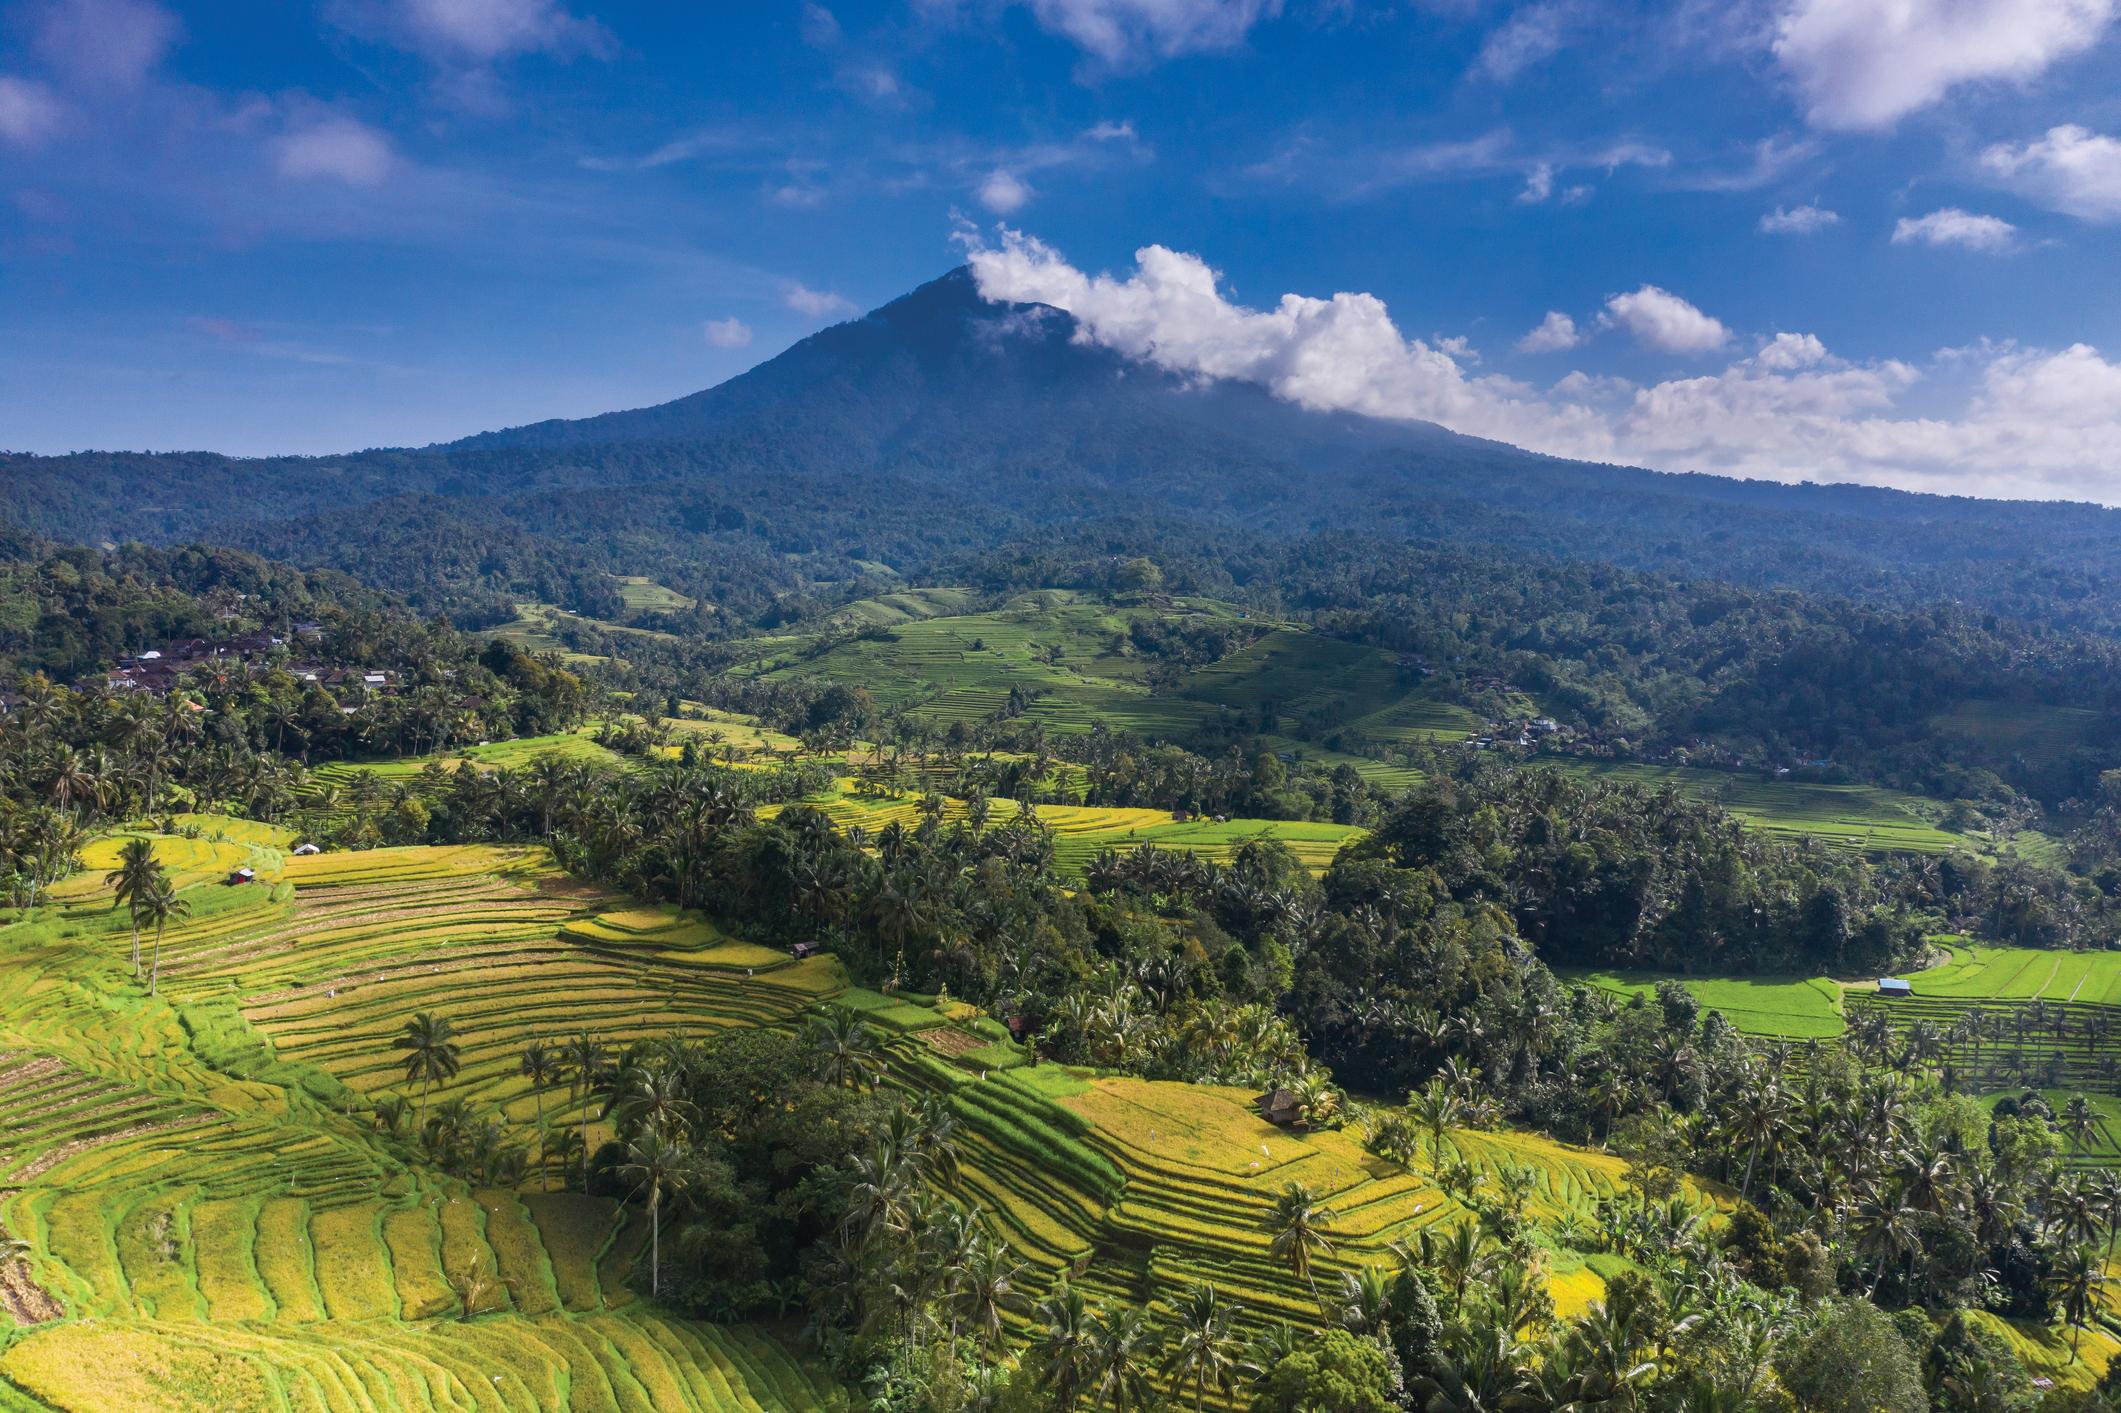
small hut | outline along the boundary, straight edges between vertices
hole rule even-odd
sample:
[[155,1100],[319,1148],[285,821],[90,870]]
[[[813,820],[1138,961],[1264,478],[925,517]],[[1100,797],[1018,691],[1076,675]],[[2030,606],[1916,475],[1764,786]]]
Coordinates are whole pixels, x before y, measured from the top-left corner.
[[1297,1122],[1300,1111],[1300,1103],[1294,1091],[1286,1087],[1278,1087],[1260,1095],[1257,1102],[1260,1114],[1267,1121],[1281,1127],[1291,1127]]

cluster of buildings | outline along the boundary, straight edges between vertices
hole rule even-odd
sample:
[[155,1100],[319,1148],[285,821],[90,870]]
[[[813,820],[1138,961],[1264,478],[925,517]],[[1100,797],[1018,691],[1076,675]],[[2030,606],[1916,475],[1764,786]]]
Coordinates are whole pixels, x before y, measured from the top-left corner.
[[[165,694],[187,675],[199,672],[222,673],[260,671],[292,644],[319,636],[322,625],[298,622],[284,636],[265,629],[214,639],[198,638],[179,640],[121,659],[105,678],[110,691]],[[283,669],[300,681],[329,686],[358,686],[370,691],[387,692],[396,688],[396,675],[388,671],[302,662],[286,662]]]
[[1493,749],[1499,745],[1530,748],[1563,730],[1557,721],[1549,717],[1540,717],[1506,725],[1497,731],[1477,733],[1468,737],[1466,743],[1471,749],[1482,750]]

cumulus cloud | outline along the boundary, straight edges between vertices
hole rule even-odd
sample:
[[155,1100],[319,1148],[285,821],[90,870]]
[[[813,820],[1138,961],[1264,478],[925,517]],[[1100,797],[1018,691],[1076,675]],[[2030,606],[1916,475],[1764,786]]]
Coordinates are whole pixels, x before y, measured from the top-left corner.
[[751,327],[738,318],[732,316],[722,319],[707,321],[703,327],[704,339],[712,346],[724,349],[738,349],[746,347],[752,342],[754,334]]
[[1228,48],[1242,42],[1254,25],[1281,12],[1281,0],[1026,0],[1040,26],[1070,40],[1098,60],[1115,67],[1131,67],[1151,59]]
[[1837,212],[1812,204],[1791,208],[1777,207],[1760,218],[1758,228],[1763,234],[1811,235],[1837,224],[1841,218]]
[[1661,351],[1680,354],[1702,354],[1720,348],[1730,340],[1729,328],[1682,298],[1656,286],[1646,284],[1637,290],[1612,296],[1605,305],[1605,318],[1631,334],[1638,342]]
[[340,0],[336,13],[344,26],[407,48],[441,65],[489,64],[502,59],[533,52],[607,54],[615,47],[609,33],[595,20],[576,16],[554,0]]
[[26,148],[36,145],[56,130],[62,118],[61,105],[48,86],[35,80],[0,74],[0,143]]
[[2041,139],[2016,146],[2006,143],[1991,145],[1981,156],[1982,167],[2052,209],[2090,221],[2121,221],[2121,140],[2071,124],[2052,127]]
[[822,319],[855,312],[856,307],[852,301],[835,292],[815,290],[799,282],[790,282],[784,292],[784,302],[789,309],[807,318]]
[[[2059,351],[1984,346],[1924,369],[1893,359],[1857,363],[1839,358],[1809,333],[1780,332],[1715,373],[1640,386],[1615,378],[1573,372],[1542,393],[1510,378],[1470,375],[1444,342],[1403,336],[1375,295],[1343,292],[1324,300],[1290,293],[1267,310],[1243,307],[1224,296],[1215,272],[1197,257],[1154,245],[1137,252],[1135,268],[1119,275],[1085,273],[1035,238],[1005,229],[995,245],[968,235],[968,258],[983,295],[992,300],[1052,304],[1075,316],[1078,338],[1188,377],[1242,380],[1305,407],[1435,423],[1556,455],[1785,480],[1854,481],[1944,492],[2121,500],[2113,475],[2112,447],[2121,443],[2121,366],[2082,343]],[[1953,415],[1914,416],[1900,405],[1909,391],[1934,373],[1942,384],[1968,378]]]
[[1516,345],[1519,351],[1529,353],[1543,353],[1567,350],[1578,346],[1583,340],[1574,320],[1567,314],[1557,311],[1548,311],[1541,323],[1526,334]]
[[39,56],[71,84],[89,88],[131,90],[143,83],[179,35],[180,27],[174,15],[145,0],[59,0],[46,8],[35,31],[34,43]]
[[1979,80],[2030,80],[2061,59],[2089,49],[2107,29],[2121,0],[1793,0],[1779,17],[1772,49],[1794,81],[1812,124],[1836,130],[1874,130],[1888,127],[1905,115],[1935,103],[1956,85]]
[[350,117],[335,115],[308,120],[279,137],[276,146],[277,167],[284,176],[301,179],[323,178],[361,187],[377,187],[390,175],[395,159],[387,138],[380,132]]
[[978,198],[985,207],[999,215],[1012,214],[1028,202],[1032,194],[1031,188],[1015,175],[1005,169],[996,169],[987,175],[978,188]]
[[1902,218],[1896,223],[1892,236],[1893,244],[1923,244],[1935,247],[1958,247],[1991,254],[2007,253],[2016,247],[2017,230],[2011,223],[1990,215],[1971,213],[1957,207],[1946,207],[1917,218]]

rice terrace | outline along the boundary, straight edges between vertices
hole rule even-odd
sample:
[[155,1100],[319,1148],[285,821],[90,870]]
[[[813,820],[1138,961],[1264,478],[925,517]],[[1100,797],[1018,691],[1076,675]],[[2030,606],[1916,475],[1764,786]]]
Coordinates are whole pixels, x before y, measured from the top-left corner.
[[1770,0],[1727,6],[1261,0],[294,0],[0,0],[0,1413],[2121,1413],[2121,67],[2121,0]]

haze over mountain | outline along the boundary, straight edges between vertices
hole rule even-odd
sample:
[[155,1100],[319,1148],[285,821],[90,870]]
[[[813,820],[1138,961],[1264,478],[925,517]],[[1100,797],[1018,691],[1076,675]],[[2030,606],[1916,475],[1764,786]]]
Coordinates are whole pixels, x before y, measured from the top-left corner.
[[659,406],[483,433],[450,444],[315,458],[236,459],[207,454],[14,457],[8,464],[0,515],[63,541],[231,542],[303,563],[335,566],[447,607],[531,590],[564,604],[580,576],[720,566],[725,596],[738,590],[732,574],[769,595],[848,579],[877,564],[916,576],[1016,543],[1183,547],[1205,536],[1383,535],[1902,602],[1942,594],[2009,614],[2036,583],[2049,620],[2059,596],[2069,626],[2111,626],[2121,513],[2087,506],[1932,497],[1871,488],[1750,482],[1567,462],[1422,424],[1307,411],[1251,384],[1176,376],[1088,342],[1070,315],[1048,306],[987,303],[962,268],[713,388]]

